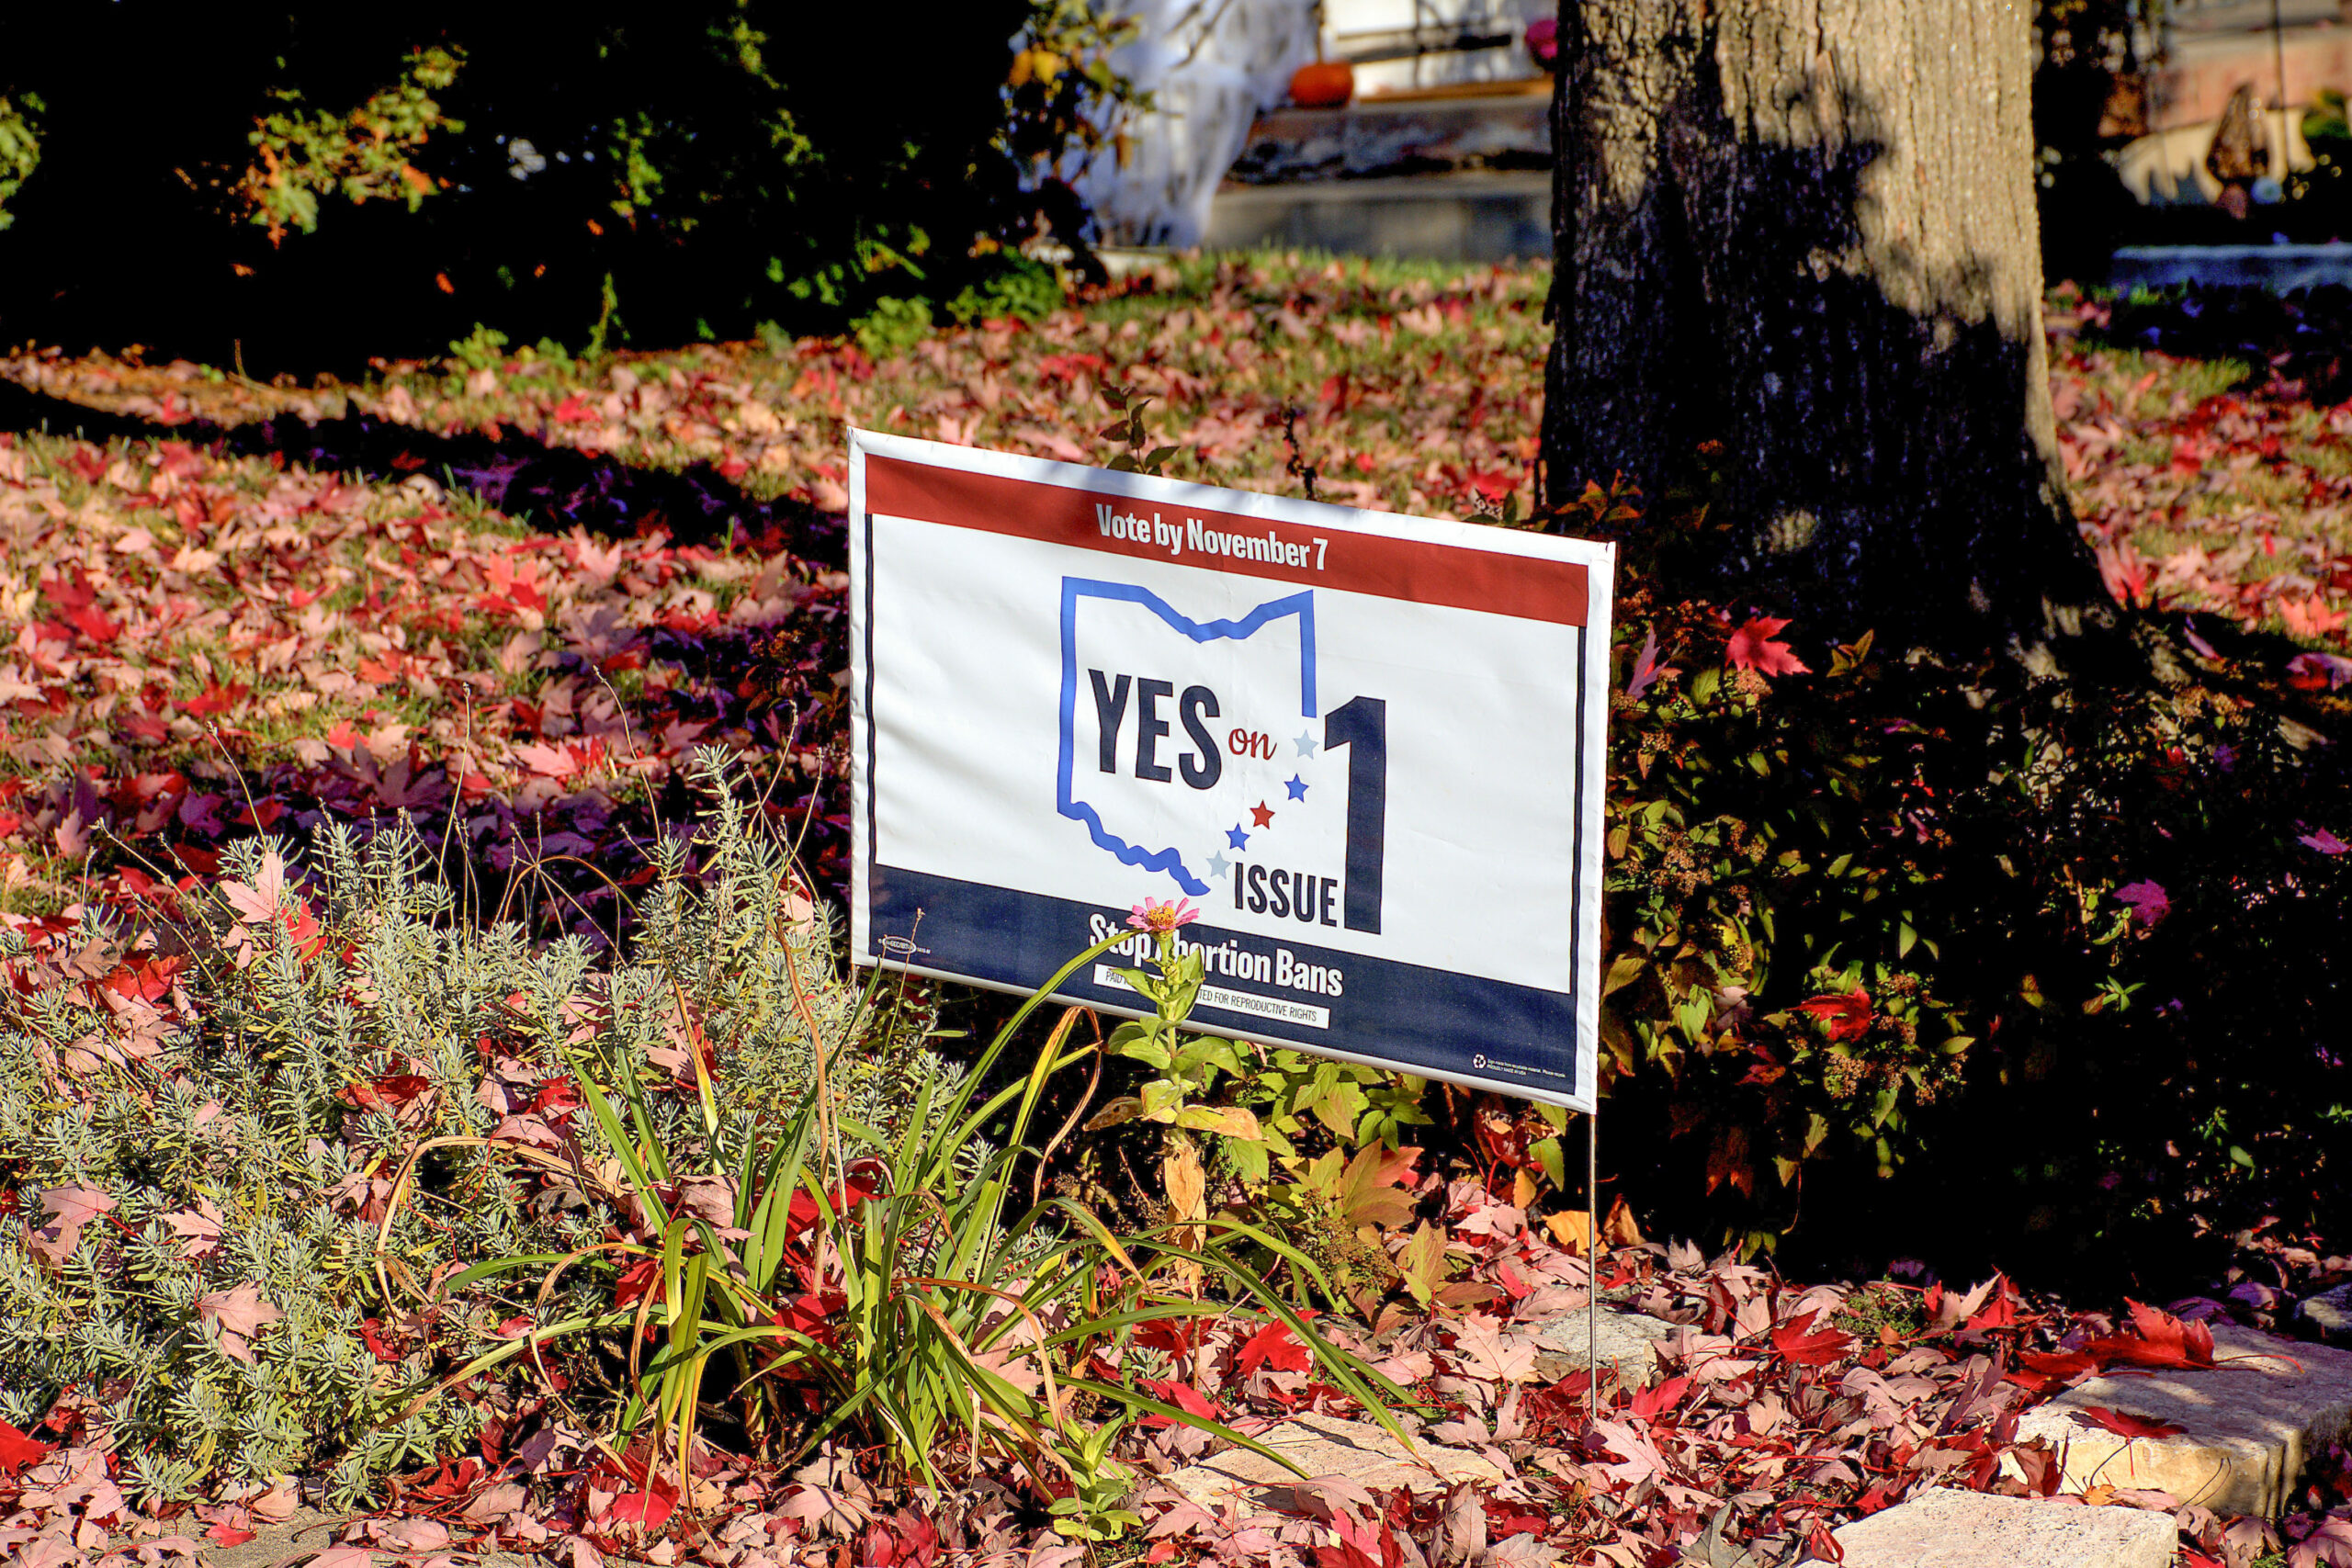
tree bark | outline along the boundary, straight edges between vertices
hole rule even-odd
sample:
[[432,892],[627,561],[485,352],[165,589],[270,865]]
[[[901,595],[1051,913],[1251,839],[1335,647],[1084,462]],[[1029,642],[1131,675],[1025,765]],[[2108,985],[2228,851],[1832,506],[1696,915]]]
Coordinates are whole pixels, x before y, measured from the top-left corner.
[[1555,341],[1548,368],[1544,434],[1547,495],[1556,503],[1623,474],[1654,498],[1696,483],[1712,503],[1710,564],[1725,585],[1839,636],[1873,626],[1913,644],[2004,648],[2035,670],[2053,671],[2066,643],[2117,618],[2066,502],[2048,388],[2034,184],[2030,0],[1562,0],[1555,119]]

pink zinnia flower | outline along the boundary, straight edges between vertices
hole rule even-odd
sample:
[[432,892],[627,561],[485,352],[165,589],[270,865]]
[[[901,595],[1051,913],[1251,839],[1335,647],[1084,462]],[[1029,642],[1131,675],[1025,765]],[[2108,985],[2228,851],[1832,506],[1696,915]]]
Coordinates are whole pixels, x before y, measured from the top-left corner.
[[1184,900],[1161,902],[1146,896],[1143,901],[1134,906],[1126,923],[1134,929],[1157,934],[1170,932],[1200,918],[1200,912]]

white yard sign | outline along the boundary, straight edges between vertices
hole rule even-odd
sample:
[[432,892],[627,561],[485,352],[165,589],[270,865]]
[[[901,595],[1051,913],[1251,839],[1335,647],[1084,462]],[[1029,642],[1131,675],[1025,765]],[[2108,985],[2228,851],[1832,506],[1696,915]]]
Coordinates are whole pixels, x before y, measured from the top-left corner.
[[[859,962],[1023,991],[1118,928],[1140,899],[1191,899],[1202,916],[1180,933],[1208,963],[1194,1024],[1226,1033],[1589,1111],[1598,1043],[1601,830],[1612,547],[1494,527],[1419,520],[854,431],[851,435],[854,951]],[[1104,964],[1065,987],[1067,1000],[1131,1013],[1139,1000]]]

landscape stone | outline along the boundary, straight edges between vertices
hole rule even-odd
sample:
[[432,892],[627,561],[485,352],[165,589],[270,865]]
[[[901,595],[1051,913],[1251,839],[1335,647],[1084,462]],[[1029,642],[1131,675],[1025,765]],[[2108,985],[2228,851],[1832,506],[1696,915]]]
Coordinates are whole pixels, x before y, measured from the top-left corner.
[[[1653,1347],[1668,1337],[1678,1325],[1654,1317],[1611,1306],[1603,1302],[1597,1328],[1599,1357],[1603,1365],[1613,1366],[1621,1382],[1631,1385],[1644,1384],[1657,1367]],[[1578,1311],[1547,1321],[1539,1328],[1537,1372],[1546,1382],[1585,1369],[1589,1348],[1586,1313]]]
[[2053,1500],[2025,1499],[1952,1490],[1933,1490],[1833,1531],[1833,1538],[1843,1550],[1843,1568],[2169,1568],[2178,1535],[2175,1522],[2168,1514],[2123,1506],[2087,1506]]
[[[1479,1454],[1423,1440],[1417,1443],[1418,1458],[1376,1424],[1312,1414],[1284,1421],[1256,1439],[1295,1461],[1309,1478],[1340,1475],[1365,1487],[1405,1487],[1418,1493],[1438,1493],[1461,1481],[1501,1482],[1504,1471]],[[1166,1476],[1164,1481],[1192,1501],[1213,1508],[1234,1494],[1286,1488],[1302,1479],[1267,1458],[1246,1449],[1232,1448]]]
[[[253,1539],[230,1548],[205,1543],[197,1559],[202,1568],[277,1568],[342,1544],[340,1538],[349,1515],[326,1515],[305,1504],[281,1523],[256,1525]],[[543,1568],[542,1557],[504,1551],[481,1551],[462,1546],[462,1538],[446,1552],[416,1553],[419,1558],[451,1554],[476,1568]],[[402,1561],[402,1555],[387,1547],[371,1548],[375,1563],[389,1564]],[[606,1563],[625,1563],[627,1560],[606,1553]],[[204,1527],[196,1524],[189,1533],[198,1533]]]
[[[2064,1453],[2063,1487],[2076,1494],[2100,1483],[2120,1488],[2155,1489],[2221,1513],[2275,1517],[2281,1512],[2308,1458],[2352,1427],[2352,1352],[2281,1339],[2231,1324],[2211,1325],[2218,1366],[2211,1369],[2164,1371],[2146,1375],[2101,1375],[2025,1414],[2018,1426],[2019,1440],[2044,1438]],[[2080,1414],[2093,1406],[2182,1427],[2178,1436],[2132,1439],[2099,1427]]]
[[2352,1343],[2352,1280],[2303,1301],[2297,1307],[2297,1318],[2333,1342]]

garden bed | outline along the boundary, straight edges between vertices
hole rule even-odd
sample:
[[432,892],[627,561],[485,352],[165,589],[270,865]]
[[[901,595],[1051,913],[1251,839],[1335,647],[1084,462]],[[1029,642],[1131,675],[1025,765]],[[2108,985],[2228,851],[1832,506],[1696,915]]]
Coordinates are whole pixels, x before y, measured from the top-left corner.
[[[1569,1559],[1660,1568],[1715,1520],[1768,1562],[1929,1483],[2033,1493],[2057,1483],[2049,1442],[2015,1438],[2026,1405],[2222,1314],[2284,1327],[2295,1296],[2352,1272],[2307,1226],[2228,1218],[2326,1173],[2311,1129],[2148,1089],[2184,1127],[2177,1167],[2078,1143],[2085,1192],[2164,1234],[2217,1233],[2213,1292],[2159,1313],[2070,1309],[1996,1279],[1966,1291],[1915,1264],[1868,1285],[1792,1285],[1736,1250],[1616,1241],[1600,1282],[1621,1303],[1679,1324],[1652,1382],[1592,1390],[1538,1343],[1589,1284],[1555,1131],[1501,1106],[1445,1103],[1255,1056],[1192,1087],[1283,1134],[1300,1161],[1255,1184],[1132,1124],[1114,1134],[1149,1173],[1114,1190],[1071,1152],[1012,1186],[1060,1207],[1037,1245],[1060,1247],[1099,1210],[1130,1231],[1287,1214],[1341,1282],[1091,1335],[1053,1370],[1149,1394],[1087,1477],[967,1434],[944,1440],[939,1487],[848,1427],[796,1453],[818,1410],[783,1401],[764,1431],[725,1415],[685,1471],[611,1431],[633,1324],[529,1362],[516,1343],[570,1311],[677,1318],[662,1235],[699,1212],[718,1243],[752,1218],[675,1176],[629,1177],[622,1147],[747,1150],[805,1104],[895,1135],[926,1084],[957,1086],[928,992],[861,998],[838,973],[827,907],[842,875],[842,432],[851,423],[1091,463],[1125,450],[1103,427],[1133,393],[1173,475],[1433,515],[1524,517],[1536,445],[1544,271],[1189,261],[1044,318],[892,342],[729,344],[583,362],[477,339],[353,386],[259,386],[216,368],[18,356],[0,456],[1,1180],[7,1190],[0,1542],[29,1562],[145,1561],[227,1544],[305,1504],[341,1516],[337,1546],[418,1556],[475,1547],[725,1564],[1195,1559],[1337,1567]],[[1964,692],[1920,699],[1873,660],[1864,628],[1791,627],[1747,604],[1663,603],[1625,584],[1611,894],[1625,933],[1611,964],[1619,1081],[1673,1101],[1632,1186],[1738,1201],[1732,1239],[1770,1244],[1816,1155],[1893,1165],[1939,1113],[1979,1033],[2003,1077],[2036,1061],[2016,978],[1942,958],[1983,907],[1936,899],[1959,762],[1935,750]],[[2216,687],[2268,684],[2325,704],[2352,673],[2352,424],[2283,372],[2098,345],[2104,309],[2066,299],[2053,313],[2062,455],[2116,596],[2183,615]],[[2185,732],[2117,778],[2159,803],[2120,840],[2031,818],[2064,852],[2067,937],[2097,960],[2024,976],[2071,1032],[2109,1029],[2191,921],[2319,897],[2334,886],[2352,819],[2273,810],[2262,902],[2231,839],[2206,884],[2184,878],[2197,777],[2245,779],[2260,760],[2221,729]],[[1451,1495],[1327,1483],[1276,1509],[1204,1509],[1158,1483],[1218,1441],[1182,1416],[1255,1435],[1296,1414],[1371,1415],[1357,1366],[1412,1395],[1403,1426],[1484,1456],[1505,1479]],[[887,1188],[853,1179],[890,1144],[833,1150],[779,1258],[813,1272],[773,1304],[814,1342],[837,1341],[815,1199],[865,1213]],[[2340,1455],[2324,1456],[2284,1541],[2317,1562],[2350,1529]],[[2174,1513],[2196,1551],[2243,1568],[2278,1540],[2154,1494],[2108,1499]],[[1833,966],[1800,934],[1809,909],[1859,910],[1871,966]],[[1115,1405],[1093,1394],[1051,1413],[1078,1444]],[[647,1120],[616,1136],[597,1119],[635,1078]],[[815,1096],[814,1042],[851,1047],[831,1098]],[[1141,1271],[1170,1301],[1193,1275],[1167,1257]],[[541,1258],[511,1276],[462,1277],[498,1257]],[[537,1294],[552,1258],[597,1252]],[[1580,521],[1624,525],[1605,496]]]

